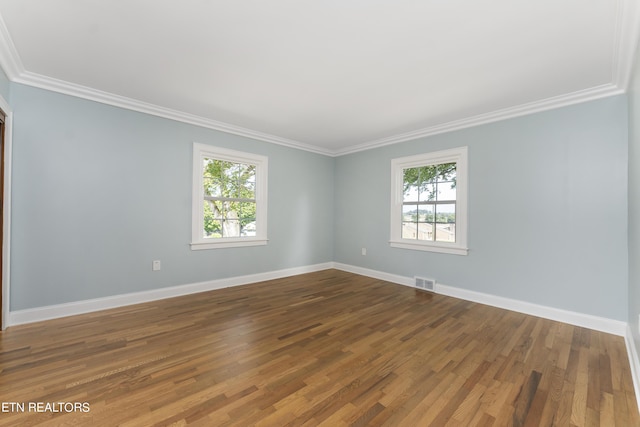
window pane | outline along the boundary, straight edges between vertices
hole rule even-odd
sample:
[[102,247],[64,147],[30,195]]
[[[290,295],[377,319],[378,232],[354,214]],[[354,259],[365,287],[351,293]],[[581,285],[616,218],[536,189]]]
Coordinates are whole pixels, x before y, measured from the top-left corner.
[[440,203],[436,205],[436,222],[441,223],[455,223],[455,203]]
[[402,227],[402,238],[405,239],[417,239],[417,224],[412,222],[403,222]]
[[204,232],[203,237],[208,238],[218,238],[222,237],[222,226],[220,220],[214,220],[210,218],[208,220],[205,216],[204,227]]
[[237,198],[241,196],[239,196],[240,190],[239,177],[241,165],[237,163],[232,163],[229,167],[225,172],[228,178],[229,183],[228,188],[228,194],[224,197]]
[[418,211],[418,221],[421,222],[434,222],[434,205],[420,205]]
[[222,202],[218,201],[205,200],[203,205],[205,218],[209,217],[213,219],[221,219],[223,214],[222,213]]
[[255,188],[255,180],[256,166],[249,164],[243,164],[241,169],[239,178],[241,185],[245,191],[253,192]]
[[438,181],[456,181],[457,163],[446,163],[438,165],[438,170],[437,174],[438,176]]
[[423,240],[432,241],[433,239],[433,224],[429,223],[419,223],[418,226],[418,237],[417,235],[418,240]]
[[241,164],[214,159],[204,159],[204,185],[205,195],[217,197],[237,197],[238,191],[238,175]]
[[436,200],[436,184],[432,183],[425,183],[420,189],[419,201],[432,201]]
[[242,219],[248,219],[255,220],[256,216],[256,202],[235,202],[233,205],[237,212],[238,217]]
[[436,207],[436,218],[438,223],[436,225],[436,241],[449,242],[456,242],[455,227],[456,216],[455,209],[455,204],[438,204]]
[[213,208],[214,218],[217,219],[223,219],[228,209],[227,204],[229,202],[225,202],[218,200],[216,200],[211,202],[212,210]]
[[230,171],[233,184],[230,197],[236,198],[255,199],[255,175],[256,169],[255,165],[235,163]]
[[204,196],[213,196],[218,197],[222,195],[223,182],[224,180],[220,174],[220,168],[219,161],[212,159],[205,158],[203,161],[203,178]]
[[437,165],[429,165],[427,166],[422,166],[417,168],[413,168],[417,171],[418,176],[417,180],[418,184],[422,186],[427,183],[431,183],[436,181],[436,179],[438,172]]
[[418,205],[414,205],[413,204],[409,205],[403,205],[402,210],[403,208],[403,211],[402,218],[404,222],[416,222],[417,218],[418,209]]
[[456,190],[454,182],[448,181],[450,182],[439,182],[437,185],[437,201],[456,201]]
[[242,188],[242,192],[241,197],[247,199],[254,199],[256,198],[255,193],[255,179],[252,181],[248,181],[243,182]]
[[404,188],[403,201],[406,202],[417,202],[419,199],[419,191],[418,186],[412,185],[407,185],[407,183],[406,182]]
[[235,219],[239,218],[240,215],[241,203],[237,202],[232,202],[228,201],[226,202],[225,203],[225,219]]
[[214,179],[205,177],[204,180],[204,196],[209,196],[218,197],[222,196],[222,192],[221,189],[222,187],[219,182],[214,181]]
[[438,171],[436,165],[429,166],[425,166],[403,169],[403,183],[404,201],[430,200],[434,192],[433,188],[428,186],[428,184],[435,182]]
[[256,236],[256,224],[255,220],[253,221],[241,224],[241,236]]
[[419,168],[405,168],[407,169],[403,169],[403,183],[404,181],[406,187],[406,185],[414,185],[418,186],[420,183],[420,173]]
[[240,237],[240,221],[237,219],[225,219],[222,223],[222,231],[223,237]]
[[455,224],[451,223],[452,224],[436,224],[436,240],[444,242],[456,242],[455,233]]
[[240,223],[240,236],[256,236],[256,202],[244,202],[242,203],[237,203],[238,215]]

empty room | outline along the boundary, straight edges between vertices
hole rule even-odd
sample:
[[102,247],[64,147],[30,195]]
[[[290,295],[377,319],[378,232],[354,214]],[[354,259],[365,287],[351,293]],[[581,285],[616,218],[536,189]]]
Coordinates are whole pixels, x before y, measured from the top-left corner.
[[0,181],[1,185],[0,426],[34,425],[149,426],[640,426],[637,395],[640,389],[640,8],[634,0],[446,1],[144,1],[0,0]]

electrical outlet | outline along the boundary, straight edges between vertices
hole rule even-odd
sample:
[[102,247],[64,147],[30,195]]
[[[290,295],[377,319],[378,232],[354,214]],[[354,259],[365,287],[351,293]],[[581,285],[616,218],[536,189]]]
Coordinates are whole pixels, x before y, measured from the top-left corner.
[[154,260],[152,263],[152,271],[157,271],[161,270],[161,261],[159,260]]
[[367,249],[363,247],[361,250],[361,254],[364,256],[366,256],[367,252]]

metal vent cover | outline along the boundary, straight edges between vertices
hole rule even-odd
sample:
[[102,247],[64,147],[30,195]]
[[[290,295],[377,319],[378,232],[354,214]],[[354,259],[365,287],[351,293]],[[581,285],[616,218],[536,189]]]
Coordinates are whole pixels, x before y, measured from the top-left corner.
[[434,291],[435,285],[435,281],[436,280],[427,278],[419,277],[415,276],[415,287],[422,290],[430,291]]

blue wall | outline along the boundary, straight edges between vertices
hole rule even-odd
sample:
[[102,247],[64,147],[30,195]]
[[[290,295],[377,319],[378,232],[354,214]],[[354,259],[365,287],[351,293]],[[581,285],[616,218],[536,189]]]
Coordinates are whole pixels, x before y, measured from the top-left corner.
[[[627,321],[627,97],[619,96],[476,127],[339,157],[336,162],[336,200],[335,261],[408,277],[416,275],[434,278],[440,283],[465,289],[623,321]],[[389,248],[390,178],[390,162],[392,158],[468,145],[469,151],[469,256],[460,256]],[[361,247],[367,247],[367,256],[361,256]]]
[[6,75],[2,69],[0,67],[0,96],[1,96],[7,101],[9,101],[10,97],[10,83]]
[[[333,261],[409,277],[416,275],[431,277],[446,285],[623,321],[639,307],[627,304],[629,282],[640,274],[629,266],[627,246],[628,154],[634,149],[627,144],[627,96],[619,96],[333,158],[129,111],[11,82],[8,92],[14,113],[11,290],[12,311]],[[390,162],[392,158],[465,145],[469,147],[469,256],[458,256],[389,248]],[[203,251],[190,251],[191,203],[191,143],[205,143],[269,156],[269,245],[256,247]],[[151,272],[151,260],[162,259],[162,271]],[[628,212],[637,215],[638,206],[631,204]],[[368,249],[366,257],[360,254],[362,246]]]
[[638,319],[640,312],[640,58],[637,53],[629,93],[629,191],[628,195],[629,205],[629,224],[628,237],[629,259],[629,296],[628,301],[629,317],[628,321],[635,341],[638,355],[640,352],[640,339]]
[[[14,112],[12,205],[11,311],[88,299],[327,262],[333,259],[333,158],[215,131],[13,83],[10,102]],[[192,142],[208,144],[269,156],[269,245],[257,247],[194,251],[190,250],[191,222]],[[151,261],[162,260],[162,271],[151,272]]]

